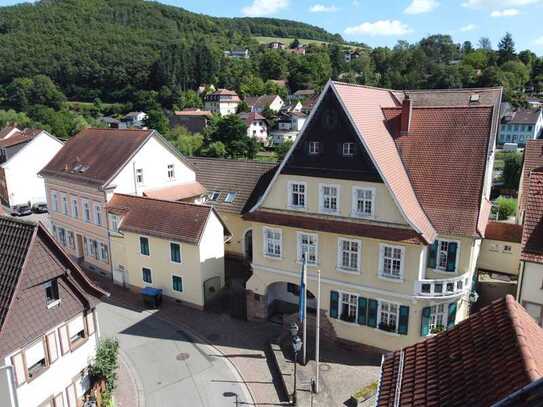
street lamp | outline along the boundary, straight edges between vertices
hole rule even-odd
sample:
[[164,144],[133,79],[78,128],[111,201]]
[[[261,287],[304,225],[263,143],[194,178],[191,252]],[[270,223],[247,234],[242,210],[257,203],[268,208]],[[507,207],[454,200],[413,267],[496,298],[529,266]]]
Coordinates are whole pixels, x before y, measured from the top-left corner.
[[230,398],[231,397],[235,397],[235,406],[237,407],[239,404],[238,398],[238,394],[233,392],[226,392],[222,394],[224,395],[222,396]]
[[297,374],[297,355],[299,351],[300,351],[302,347],[302,343],[301,339],[297,336],[298,332],[298,326],[295,322],[291,322],[289,326],[289,330],[291,337],[294,354],[294,385],[292,397],[292,405],[296,406],[297,402],[296,384]]

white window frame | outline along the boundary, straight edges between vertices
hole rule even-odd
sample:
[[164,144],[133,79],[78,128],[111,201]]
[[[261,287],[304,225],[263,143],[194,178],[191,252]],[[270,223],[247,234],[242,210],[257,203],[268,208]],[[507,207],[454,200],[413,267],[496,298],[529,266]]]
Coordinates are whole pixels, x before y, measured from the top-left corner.
[[94,206],[94,221],[95,225],[100,226],[102,226],[103,222],[103,216],[102,206],[99,204],[95,203]]
[[115,214],[109,213],[109,219],[111,227],[111,231],[114,233],[119,233],[119,220],[120,220],[119,216]]
[[[450,275],[452,273],[457,273],[459,268],[459,262],[461,246],[460,241],[451,239],[437,238],[438,245],[438,249],[436,255],[436,267],[432,270],[436,272]],[[455,271],[447,271],[445,266],[444,270],[439,264],[439,254],[441,251],[440,247],[442,242],[451,243],[457,243],[457,248],[455,258]],[[447,263],[448,261],[448,253],[447,255]]]
[[[264,257],[271,259],[282,259],[283,252],[282,243],[283,239],[282,238],[282,229],[278,228],[263,227],[263,253]],[[279,235],[279,240],[278,244],[279,248],[279,255],[271,254],[268,251],[268,241],[266,236],[267,232],[276,233],[280,234]]]
[[[341,192],[340,185],[334,184],[319,184],[319,209],[321,213],[332,214],[339,214],[340,208],[340,198]],[[325,208],[324,202],[325,198],[324,191],[325,188],[336,188],[336,209]]]
[[307,266],[317,266],[319,263],[319,239],[318,234],[314,233],[303,232],[297,231],[297,262],[302,265],[303,261],[302,258],[303,251],[302,244],[303,246],[302,239],[305,235],[313,239],[315,243],[314,246],[315,256],[315,261],[310,261],[308,257],[307,262],[306,261]]
[[135,171],[135,180],[138,185],[143,185],[144,183],[144,177],[143,168],[136,168]]
[[[169,248],[169,259],[170,263],[175,264],[177,265],[182,264],[183,260],[182,247],[181,243],[176,241],[170,241],[168,246]],[[172,260],[172,256],[171,247],[172,244],[178,245],[179,247],[179,254],[180,260],[179,262],[175,262]]]
[[[400,311],[400,308],[401,304],[391,301],[384,300],[378,299],[377,325],[376,329],[380,330],[382,332],[388,333],[394,335],[398,335]],[[396,326],[394,331],[393,332],[380,329],[380,325],[382,322],[382,315],[381,315],[384,302],[388,305],[392,305],[396,307]],[[390,313],[390,310],[385,312]]]
[[59,212],[59,208],[58,193],[57,191],[51,190],[51,210],[54,212]]
[[233,203],[237,196],[237,192],[228,192],[225,197],[224,200],[225,203]]
[[[362,242],[363,241],[356,239],[352,239],[339,237],[337,245],[337,270],[344,273],[353,274],[360,274],[361,270]],[[357,255],[357,263],[356,268],[346,267],[343,264],[343,242],[347,242],[350,244],[355,243],[358,245],[358,249],[356,253]],[[349,253],[353,253],[353,251],[349,249]]]
[[[75,250],[76,249],[76,245],[75,240],[76,239],[74,231],[67,230],[66,232],[67,240],[67,245],[71,250]],[[70,237],[71,235],[71,239]]]
[[[153,284],[153,271],[151,267],[147,266],[142,266],[141,269],[141,280],[145,286],[152,286]],[[147,282],[144,280],[144,276],[143,273],[144,269],[146,269],[150,271],[151,282]]]
[[318,141],[310,141],[309,144],[308,151],[310,155],[318,155],[320,152],[320,142]]
[[78,219],[79,217],[79,201],[77,196],[71,196],[71,213],[73,218]]
[[[342,323],[349,324],[358,325],[358,299],[362,296],[360,295],[355,293],[344,291],[338,291],[338,319],[336,319]],[[350,301],[350,297],[353,296],[356,298],[355,315],[354,321],[352,322],[343,320],[341,317],[343,309],[343,295],[348,295]]]
[[[436,328],[440,325],[446,329],[448,320],[448,303],[441,303],[439,304],[430,305],[430,311],[429,322],[428,327],[429,327],[427,336],[431,336],[436,334],[431,333],[432,329]],[[438,311],[439,306],[443,306],[443,311]],[[441,321],[438,321],[438,318],[441,318]],[[441,324],[438,323],[441,322]]]
[[[98,242],[99,250],[99,259],[105,263],[109,263],[109,249],[107,245],[103,242]],[[106,255],[104,257],[104,248],[105,250]]]
[[[185,292],[185,283],[184,279],[182,275],[178,273],[172,273],[171,276],[171,281],[170,279],[171,284],[170,289],[172,293],[177,295],[181,294]],[[177,277],[181,279],[182,289],[181,291],[178,291],[174,289],[173,284],[173,277]]]
[[353,157],[354,155],[354,149],[355,143],[353,142],[344,142],[342,145],[342,155],[345,157]]
[[[396,245],[386,244],[380,244],[379,265],[379,277],[388,281],[403,282],[404,277],[405,257],[405,247]],[[396,277],[391,274],[389,275],[384,273],[385,248],[391,248],[393,252],[398,249],[401,251],[400,266],[400,272],[398,277]]]
[[175,165],[172,163],[171,163],[167,165],[167,176],[169,181],[173,181],[176,179],[175,176]]
[[[376,188],[372,187],[364,187],[354,186],[352,189],[352,216],[358,218],[371,219],[375,217],[375,202]],[[362,212],[358,212],[358,192],[360,191],[367,192],[371,192],[371,213],[369,214]],[[364,198],[364,202],[368,200]]]
[[62,213],[67,216],[69,216],[70,211],[69,210],[68,197],[67,193],[61,193],[61,201]]
[[[299,210],[306,210],[307,208],[307,199],[308,195],[307,184],[306,182],[298,181],[289,181],[288,184],[288,206],[290,209]],[[304,205],[294,205],[293,202],[293,193],[294,195],[293,187],[296,186],[303,186],[304,188],[303,197],[304,201]],[[300,192],[296,192],[297,194],[301,194]]]
[[86,199],[82,199],[82,214],[84,223],[91,223],[92,221],[92,210],[91,208],[90,201]]

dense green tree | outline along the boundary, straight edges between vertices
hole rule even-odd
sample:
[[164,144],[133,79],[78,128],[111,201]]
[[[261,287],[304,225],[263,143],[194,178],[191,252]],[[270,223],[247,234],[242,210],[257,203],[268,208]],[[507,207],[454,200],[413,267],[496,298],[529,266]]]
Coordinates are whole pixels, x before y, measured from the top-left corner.
[[492,45],[490,39],[487,37],[481,37],[479,41],[479,48],[484,50],[491,51],[492,49]]
[[31,123],[31,119],[27,115],[26,113],[22,112],[17,112],[12,109],[8,110],[0,110],[0,129],[8,125],[16,125],[22,128],[28,127]]
[[149,129],[153,129],[157,130],[160,134],[166,135],[170,131],[170,127],[169,122],[164,112],[160,109],[152,109],[147,112],[147,117],[144,122],[145,126],[149,128]]
[[[209,148],[215,143],[220,142],[224,147],[226,156],[230,158],[239,158],[254,159],[258,151],[259,147],[255,139],[247,136],[247,128],[244,122],[236,115],[229,115],[224,117],[216,118],[211,124],[207,135]],[[209,152],[205,152],[204,155],[209,155]],[[215,149],[221,146],[216,145]]]
[[204,139],[203,135],[197,133],[193,134],[189,132],[186,128],[182,126],[178,126],[173,129],[169,132],[168,137],[178,148],[181,153],[186,156],[193,156],[198,154],[201,149],[203,145]]
[[504,160],[504,165],[502,179],[503,179],[504,187],[510,189],[514,190],[518,190],[522,169],[522,154],[518,153],[509,153]]
[[287,72],[287,68],[288,60],[284,51],[281,51],[269,49],[260,55],[258,63],[260,75],[264,81],[271,79],[282,79],[286,78]]
[[498,51],[499,63],[502,64],[515,59],[516,58],[514,45],[515,46],[512,36],[508,31],[498,44]]
[[6,88],[6,104],[17,110],[24,111],[28,110],[32,105],[39,105],[48,106],[56,109],[60,109],[65,100],[65,96],[51,80],[50,78],[44,75],[38,75],[28,78],[15,78]]

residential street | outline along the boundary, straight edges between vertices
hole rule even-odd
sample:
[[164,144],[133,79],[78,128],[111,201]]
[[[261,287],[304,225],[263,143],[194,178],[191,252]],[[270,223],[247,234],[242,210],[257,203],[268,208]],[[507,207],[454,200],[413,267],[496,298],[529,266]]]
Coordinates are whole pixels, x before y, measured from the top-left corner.
[[226,398],[223,393],[231,392],[239,395],[239,401],[248,402],[251,398],[245,385],[232,365],[211,346],[193,342],[189,335],[166,322],[154,316],[151,311],[137,311],[105,303],[99,304],[101,337],[114,336],[118,337],[122,352],[128,359],[137,376],[136,380],[143,395],[145,407],[161,407],[176,406],[199,407],[232,406],[235,402],[234,397]]

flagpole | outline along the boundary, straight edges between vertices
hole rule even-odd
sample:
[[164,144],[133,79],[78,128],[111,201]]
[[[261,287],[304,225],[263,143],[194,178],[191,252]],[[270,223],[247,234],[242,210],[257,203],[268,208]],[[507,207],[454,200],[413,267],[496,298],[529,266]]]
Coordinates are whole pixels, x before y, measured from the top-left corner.
[[[307,287],[308,286],[304,285],[304,293],[303,291],[304,299],[304,311],[303,332],[303,363],[304,367],[306,365],[307,343]],[[307,269],[304,265],[304,273],[307,273]],[[307,275],[306,278],[307,280]]]
[[320,355],[320,308],[321,286],[321,272],[319,269],[317,272],[317,304],[316,327],[316,347],[315,352],[316,370],[315,393],[319,394],[319,377],[320,373],[319,369]]

